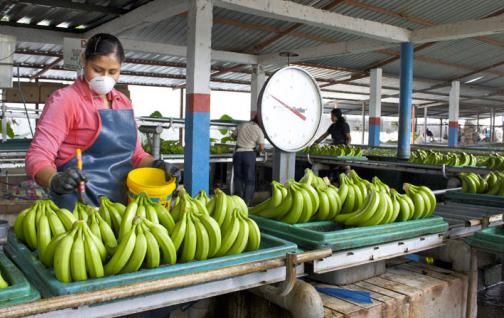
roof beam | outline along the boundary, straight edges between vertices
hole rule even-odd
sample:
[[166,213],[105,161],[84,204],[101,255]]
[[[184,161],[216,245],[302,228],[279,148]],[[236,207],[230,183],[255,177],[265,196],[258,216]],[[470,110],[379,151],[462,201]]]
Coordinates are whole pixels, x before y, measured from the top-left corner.
[[[350,54],[356,54],[368,52],[397,46],[398,44],[368,39],[360,39],[358,40],[354,40],[322,45],[311,47],[305,47],[289,50],[290,51],[299,54],[299,56],[290,58],[290,62],[297,62],[305,60],[316,59],[341,55]],[[269,54],[259,55],[259,63],[264,64],[270,64],[283,63],[286,61],[286,57],[281,57],[278,53],[273,53]]]
[[[4,34],[16,36],[17,42],[25,42],[42,43],[62,45],[64,37],[75,37],[80,38],[80,34],[72,34],[54,31],[40,30],[24,27],[8,27],[6,26],[1,28],[1,33]],[[153,42],[130,40],[119,37],[125,50],[130,51],[164,54],[172,56],[182,57],[186,57],[186,47],[182,46]],[[212,50],[212,60],[236,63],[241,64],[257,64],[258,60],[256,55],[247,54],[216,50]]]
[[388,42],[402,42],[409,41],[411,31],[406,29],[382,23],[352,17],[328,11],[326,11],[289,1],[269,0],[216,0],[214,5],[245,13],[263,16],[275,19],[297,23],[301,23],[318,27],[362,36]]
[[[252,47],[252,53],[257,54],[259,53],[269,46],[278,41],[284,37],[291,34],[303,26],[304,24],[300,23],[296,23],[284,29],[277,34],[266,38],[257,44]],[[324,10],[330,10],[334,8],[341,3],[346,0],[334,0],[319,9]],[[244,50],[247,51],[249,50]]]
[[109,33],[117,35],[134,28],[156,23],[186,11],[188,6],[187,0],[155,0],[139,7],[119,17],[92,29],[85,33],[86,38],[98,33]]
[[500,15],[498,16],[476,20],[470,20],[433,26],[412,31],[411,36],[411,41],[417,43],[440,41],[454,40],[475,37],[483,36],[502,33],[504,32],[504,15]]

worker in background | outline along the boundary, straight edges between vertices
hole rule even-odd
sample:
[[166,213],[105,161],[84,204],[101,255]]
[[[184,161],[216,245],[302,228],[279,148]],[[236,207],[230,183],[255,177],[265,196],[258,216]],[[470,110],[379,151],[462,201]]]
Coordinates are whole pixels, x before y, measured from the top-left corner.
[[234,181],[234,193],[244,199],[248,206],[250,206],[255,189],[256,165],[256,146],[258,149],[259,153],[264,153],[264,135],[262,130],[258,123],[257,115],[250,121],[239,125],[232,135],[236,140],[236,149],[233,157]]
[[[156,160],[142,149],[139,138],[131,102],[126,96],[113,87],[119,79],[121,64],[126,56],[120,42],[115,36],[101,33],[90,38],[81,57],[81,73],[73,84],[56,91],[48,98],[38,123],[35,135],[26,156],[26,171],[39,185],[49,188],[52,199],[58,206],[72,209],[78,197],[76,189],[80,181],[86,181],[85,201],[97,206],[99,197],[104,195],[113,201],[125,203],[127,198],[125,181],[129,171],[137,167],[152,167],[164,169],[167,177],[178,176],[180,172],[175,166],[160,160]],[[82,148],[83,175],[77,170],[75,154],[77,148]]]
[[426,129],[426,135],[427,139],[426,137],[427,140],[426,141],[430,142],[434,142],[434,136],[432,131],[427,128]]
[[331,112],[331,119],[332,123],[328,130],[315,141],[315,145],[321,142],[330,135],[333,141],[333,145],[337,145],[341,144],[348,145],[351,143],[350,127],[343,116],[340,109],[333,109]]

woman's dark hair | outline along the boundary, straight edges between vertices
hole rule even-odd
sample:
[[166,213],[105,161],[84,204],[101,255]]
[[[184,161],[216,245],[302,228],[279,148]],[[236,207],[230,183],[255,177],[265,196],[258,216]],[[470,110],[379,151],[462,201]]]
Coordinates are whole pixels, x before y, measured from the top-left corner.
[[85,60],[91,60],[96,57],[101,56],[106,56],[114,53],[121,64],[125,58],[124,50],[122,45],[118,38],[110,34],[104,33],[98,33],[93,36],[88,40],[84,54]]
[[334,109],[331,111],[331,115],[336,117],[340,122],[345,122],[345,118],[343,117],[341,109]]

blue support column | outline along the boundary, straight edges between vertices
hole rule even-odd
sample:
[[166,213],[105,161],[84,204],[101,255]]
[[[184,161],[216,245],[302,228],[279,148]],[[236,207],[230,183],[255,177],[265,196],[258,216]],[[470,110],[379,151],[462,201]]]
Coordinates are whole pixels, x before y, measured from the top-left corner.
[[369,121],[369,136],[368,140],[369,146],[376,147],[380,146],[380,118],[370,118]]
[[452,121],[449,122],[448,145],[450,147],[457,147],[458,141],[458,130],[459,130],[458,126],[458,122]]
[[209,110],[210,104],[210,94],[187,94],[187,107],[185,123],[184,176],[184,186],[191,195],[196,195],[200,190],[204,190],[208,193],[209,189],[210,143],[209,144],[210,134],[209,130],[210,124],[210,114]]
[[411,42],[401,43],[400,54],[400,95],[399,118],[399,125],[398,148],[397,157],[400,159],[409,159],[410,155],[411,130],[412,100],[413,78],[413,45]]

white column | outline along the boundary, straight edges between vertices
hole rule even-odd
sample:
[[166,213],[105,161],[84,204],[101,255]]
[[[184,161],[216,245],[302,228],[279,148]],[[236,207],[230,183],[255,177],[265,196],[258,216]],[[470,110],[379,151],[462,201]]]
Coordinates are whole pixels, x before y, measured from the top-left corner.
[[187,68],[186,73],[187,79],[185,131],[184,174],[184,181],[185,187],[192,196],[201,190],[209,191],[210,149],[209,135],[210,127],[210,90],[211,52],[211,38],[213,18],[213,9],[212,0],[189,0],[188,17],[187,58]]
[[451,86],[449,97],[449,134],[448,143],[449,147],[456,147],[458,142],[458,134],[459,126],[458,122],[459,116],[459,109],[460,87],[460,81],[452,81]]
[[370,78],[370,91],[369,114],[369,129],[368,144],[371,146],[380,146],[380,138],[381,116],[381,98],[382,76],[382,68],[371,69]]
[[266,79],[264,69],[262,64],[256,64],[258,65],[253,65],[252,69],[251,82],[251,113],[250,115],[252,119],[256,115],[257,111],[257,103],[259,96],[261,90],[264,84]]

